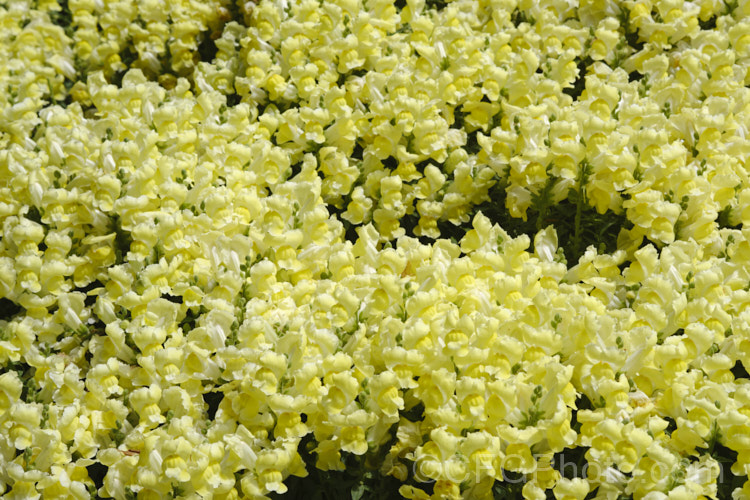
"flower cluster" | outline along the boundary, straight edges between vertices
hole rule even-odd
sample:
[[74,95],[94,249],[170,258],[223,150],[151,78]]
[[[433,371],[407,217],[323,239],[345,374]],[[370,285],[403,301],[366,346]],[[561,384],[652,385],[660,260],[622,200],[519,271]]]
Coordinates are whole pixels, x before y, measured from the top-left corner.
[[[0,496],[11,499],[48,498],[263,498],[286,492],[294,477],[345,470],[353,462],[399,482],[403,498],[487,499],[520,480],[518,493],[529,499],[639,498],[680,499],[722,496],[730,474],[733,499],[750,499],[750,388],[750,228],[750,184],[746,173],[750,2],[517,2],[513,0],[391,1],[115,2],[13,0],[0,7],[0,411]],[[580,245],[582,218],[593,213],[625,218],[613,253],[590,246],[569,262],[559,240],[567,230]],[[536,215],[536,232],[517,235],[502,228]],[[566,207],[576,227],[550,225],[554,207]],[[572,474],[557,462],[574,453],[587,467]],[[490,202],[507,217],[499,222],[476,210]],[[446,222],[464,228],[458,239],[439,238]]]

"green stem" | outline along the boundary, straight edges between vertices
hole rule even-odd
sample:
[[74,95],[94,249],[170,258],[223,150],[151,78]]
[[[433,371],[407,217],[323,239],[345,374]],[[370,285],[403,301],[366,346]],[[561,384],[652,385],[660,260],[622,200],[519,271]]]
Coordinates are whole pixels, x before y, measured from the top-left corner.
[[580,240],[582,209],[582,201],[580,197],[579,198],[577,204],[574,227],[574,254],[577,260],[580,256]]
[[[545,227],[545,223],[551,202],[552,195],[552,191],[557,180],[557,178],[549,176],[542,190],[535,201],[536,201],[536,207],[538,214],[537,213],[536,228],[538,232]],[[547,173],[549,175],[550,168],[548,166]]]
[[578,183],[578,193],[576,211],[574,226],[574,254],[577,261],[581,254],[580,248],[581,244],[581,223],[583,207],[585,200],[585,186],[588,176],[588,169],[589,167],[587,162],[584,158],[579,168]]
[[717,421],[715,419],[712,424],[712,431],[710,439],[708,454],[711,456],[713,456],[714,451],[719,432],[718,425]]

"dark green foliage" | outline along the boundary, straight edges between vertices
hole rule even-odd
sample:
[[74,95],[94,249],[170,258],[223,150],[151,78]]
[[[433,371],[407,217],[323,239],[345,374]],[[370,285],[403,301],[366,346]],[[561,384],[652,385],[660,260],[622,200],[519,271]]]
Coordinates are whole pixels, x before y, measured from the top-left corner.
[[130,44],[121,51],[119,55],[122,62],[126,67],[126,69],[119,71],[112,75],[110,84],[111,83],[118,87],[122,87],[122,81],[125,74],[128,70],[133,62],[138,61],[138,54]]
[[34,206],[30,206],[24,218],[36,223],[41,224],[46,227],[46,225],[41,221],[42,214],[38,208]]
[[699,25],[701,29],[705,31],[710,30],[714,30],[716,27],[717,16],[715,15],[704,21],[700,20],[699,21]]
[[576,191],[571,190],[569,194],[575,197],[576,211],[574,224],[573,247],[574,253],[580,255],[582,231],[581,229],[582,217],[584,206],[588,204],[586,192],[588,181],[593,169],[588,161],[584,159],[579,166],[579,171],[576,180],[578,187]]
[[209,420],[214,420],[217,411],[220,404],[224,397],[224,393],[214,391],[203,394],[203,398],[204,402],[208,405],[207,411],[207,415]]
[[464,144],[464,149],[470,154],[477,154],[481,150],[481,146],[479,146],[478,141],[478,136],[477,138],[478,130],[467,133],[467,141],[465,145]]
[[10,321],[16,315],[24,313],[25,309],[21,306],[10,300],[6,298],[2,298],[0,301],[0,320]]
[[731,370],[732,374],[734,375],[735,379],[740,379],[749,380],[750,376],[746,368],[741,361],[737,361]]
[[213,62],[218,52],[218,48],[215,43],[213,37],[204,34],[203,38],[198,48],[198,52],[200,56],[200,60],[204,62]]
[[227,97],[227,106],[229,107],[233,107],[238,105],[241,101],[241,96],[235,92],[236,93],[228,94]]
[[[532,206],[534,206],[537,212],[536,223],[536,231],[540,230],[547,226],[548,214],[552,204],[552,191],[558,179],[553,176],[549,176],[541,192],[532,194]],[[548,176],[549,175],[551,164],[547,169]]]
[[351,77],[361,77],[367,74],[367,70],[363,68],[358,68],[350,71],[346,73],[340,73],[337,83],[338,86],[344,86],[347,80]]
[[425,409],[423,402],[419,402],[418,404],[408,410],[400,412],[404,418],[414,422],[423,420],[424,409]]
[[731,472],[731,467],[737,461],[738,453],[722,444],[723,437],[716,423],[715,422],[707,448],[699,448],[697,449],[701,454],[708,453],[719,463],[721,470],[716,482],[718,487],[717,498],[722,499],[731,499],[733,491],[737,488],[741,488],[748,478],[746,475],[738,476]]
[[732,210],[731,206],[727,206],[719,212],[717,220],[718,225],[720,229],[741,229],[742,225],[741,223],[737,224],[731,224]]
[[[617,238],[621,228],[632,228],[624,213],[616,214],[610,211],[600,215],[594,208],[583,202],[579,203],[578,191],[571,189],[566,199],[558,203],[550,203],[549,196],[555,182],[551,177],[540,193],[534,194],[532,206],[527,210],[527,220],[511,217],[505,206],[506,195],[504,182],[497,183],[489,192],[489,200],[475,207],[476,211],[480,211],[494,223],[498,224],[514,238],[526,233],[532,240],[537,231],[551,225],[557,232],[559,247],[563,249],[566,260],[570,265],[574,265],[589,246],[594,245],[600,253],[611,253],[617,249]],[[459,241],[467,229],[453,227],[450,234]],[[586,178],[579,179],[585,183]],[[441,231],[447,224],[441,226]]]
[[624,39],[628,46],[636,51],[640,51],[644,47],[644,42],[639,40],[638,30],[632,27],[630,23],[630,11],[624,5],[620,5],[619,8],[618,19],[620,23],[620,29],[622,30]]
[[506,481],[496,481],[492,490],[494,500],[514,500],[523,498],[522,490],[525,483],[525,480],[521,474],[511,472],[507,471],[503,471],[503,477]]
[[12,361],[0,366],[0,375],[8,372],[15,371],[22,383],[22,391],[20,397],[21,401],[28,403],[42,402],[39,393],[39,388],[34,377],[36,373],[36,368],[31,366],[25,362],[21,361]]
[[511,21],[515,27],[519,27],[523,23],[527,23],[533,25],[536,23],[535,19],[523,10],[517,7],[511,14]]
[[588,56],[585,57],[581,58],[580,57],[577,65],[578,71],[577,77],[573,84],[574,86],[563,89],[563,93],[570,96],[575,102],[581,95],[585,87],[585,78],[589,67],[594,61]]
[[426,0],[425,3],[425,8],[428,9],[441,10],[446,7],[449,3],[449,1],[447,0]]
[[104,286],[99,280],[95,280],[87,285],[76,289],[76,291],[86,294],[86,298],[84,299],[84,303],[87,307],[91,307],[95,304],[97,296],[89,294],[91,291]]
[[49,12],[50,19],[52,23],[63,28],[67,37],[73,37],[74,28],[72,24],[72,12],[68,4],[68,0],[60,0],[58,3],[60,10],[53,11]]
[[116,265],[124,263],[128,252],[130,251],[130,247],[133,241],[132,237],[129,231],[123,230],[119,216],[120,215],[110,215],[110,232],[115,232],[114,248],[116,261]]
[[738,7],[739,5],[739,0],[723,0],[724,5],[724,9],[721,15],[732,16]]
[[89,477],[93,482],[95,487],[97,490],[103,486],[104,477],[105,477],[108,471],[108,467],[98,462],[94,462],[94,463],[86,467]]
[[197,319],[202,315],[209,311],[206,307],[201,305],[200,307],[192,307],[187,309],[185,317],[180,321],[179,327],[182,328],[183,333],[187,333],[195,327]]
[[392,439],[375,450],[368,451],[364,456],[357,456],[350,453],[342,452],[342,460],[346,467],[344,471],[323,471],[316,468],[316,455],[313,451],[317,445],[311,433],[301,439],[298,451],[306,465],[309,475],[303,478],[291,476],[284,481],[289,490],[283,495],[272,493],[268,496],[275,500],[379,500],[402,499],[397,490],[404,483],[391,476],[383,476],[377,468],[382,462],[395,440],[395,426],[391,430]]
[[[354,244],[359,239],[355,229],[360,226],[351,223],[342,217],[342,215],[346,210],[345,204],[340,208],[330,204],[327,207],[329,214],[339,220],[342,224],[344,228],[344,239],[353,243]],[[404,221],[402,218],[402,226],[404,226]]]
[[164,294],[160,297],[178,305],[183,303],[183,297],[181,296],[175,296],[168,294]]

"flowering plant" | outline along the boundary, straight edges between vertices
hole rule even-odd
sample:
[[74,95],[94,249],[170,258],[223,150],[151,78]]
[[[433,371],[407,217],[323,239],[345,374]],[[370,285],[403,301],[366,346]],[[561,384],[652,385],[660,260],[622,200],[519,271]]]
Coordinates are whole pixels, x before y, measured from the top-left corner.
[[543,0],[337,0],[177,1],[10,0],[0,5],[0,438],[0,496],[10,499],[296,498],[491,499],[750,498],[750,266],[750,181],[747,174],[750,95],[750,2],[703,0]]

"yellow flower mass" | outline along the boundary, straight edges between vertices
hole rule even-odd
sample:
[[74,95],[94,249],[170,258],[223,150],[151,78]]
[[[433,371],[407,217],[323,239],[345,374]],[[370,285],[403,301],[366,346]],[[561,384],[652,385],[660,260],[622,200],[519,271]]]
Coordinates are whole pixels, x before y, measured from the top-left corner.
[[750,499],[750,189],[750,2],[703,0],[205,0],[9,0],[0,2],[0,497],[10,499],[235,499],[291,498],[534,499]]

